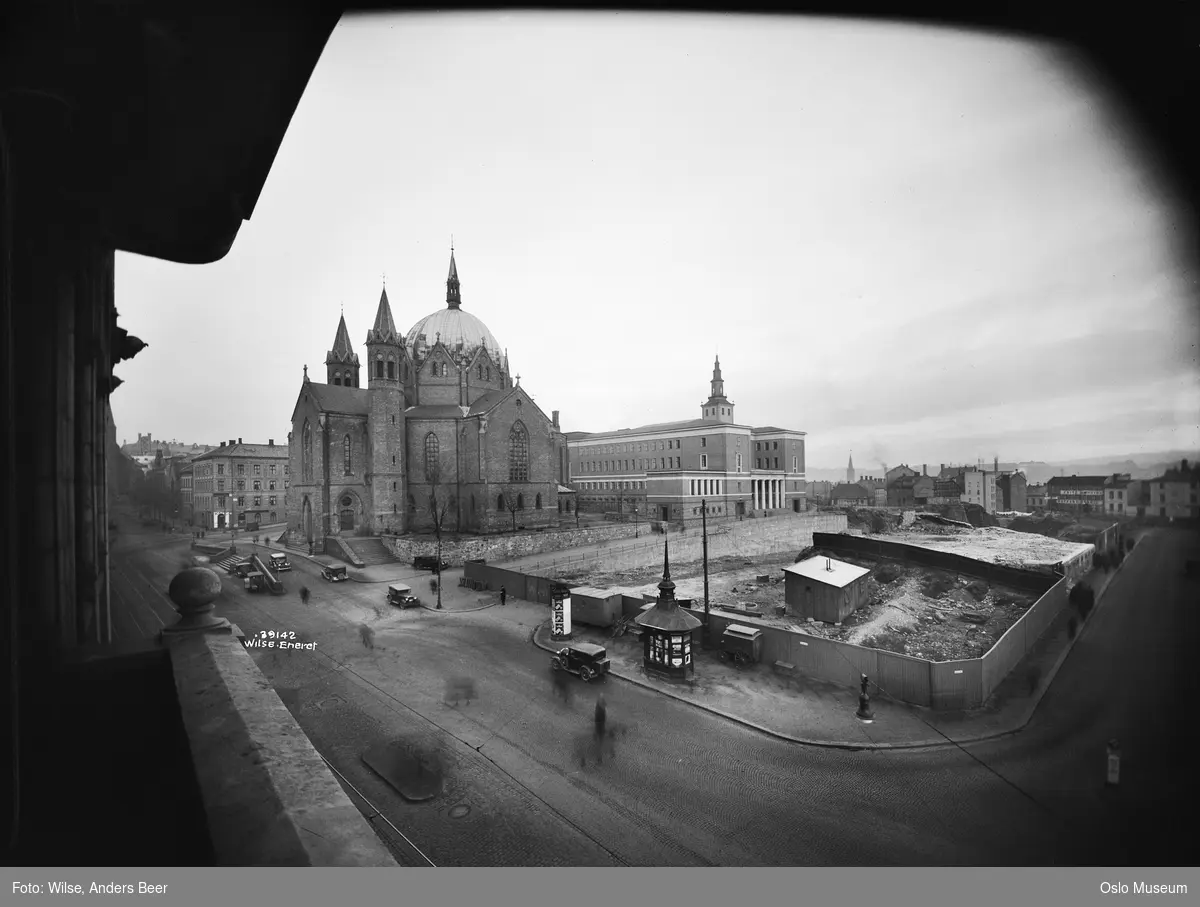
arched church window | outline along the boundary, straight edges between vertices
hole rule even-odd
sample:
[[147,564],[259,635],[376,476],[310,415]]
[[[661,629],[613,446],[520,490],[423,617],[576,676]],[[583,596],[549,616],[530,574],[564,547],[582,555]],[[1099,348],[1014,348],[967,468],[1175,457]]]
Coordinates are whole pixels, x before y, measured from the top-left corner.
[[535,500],[535,509],[540,510],[542,509],[542,497],[540,493],[537,493]]
[[349,434],[345,434],[343,442],[344,474],[349,476],[352,471],[352,442]]
[[474,494],[472,494],[470,500],[470,511],[473,515],[476,511],[476,499]]
[[486,380],[490,381],[491,380],[491,376],[490,365],[486,370]]
[[306,420],[302,430],[302,443],[301,447],[302,465],[302,474],[305,481],[312,481],[312,427],[310,422]]
[[523,494],[518,494],[517,499],[517,510],[524,510],[524,503]]
[[478,365],[478,377],[481,381],[484,376],[484,366],[481,361]]
[[425,476],[427,482],[435,482],[439,474],[439,461],[440,443],[437,435],[432,431],[426,435],[424,444],[425,462]]
[[517,422],[511,429],[509,437],[509,463],[510,471],[509,482],[529,482],[528,443],[528,433],[521,422]]
[[376,378],[382,378],[384,374],[384,364],[381,359],[377,359],[375,366],[375,374]]
[[497,502],[496,506],[498,511],[504,511],[506,508],[505,503],[505,499],[503,493],[499,493],[497,497]]
[[387,379],[393,379],[396,377],[395,370],[395,362],[390,356],[387,362]]

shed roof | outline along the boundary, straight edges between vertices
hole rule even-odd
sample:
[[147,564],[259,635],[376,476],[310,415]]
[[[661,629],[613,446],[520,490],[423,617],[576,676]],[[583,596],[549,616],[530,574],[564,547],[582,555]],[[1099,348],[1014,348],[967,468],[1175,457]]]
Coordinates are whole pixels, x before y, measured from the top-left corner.
[[822,556],[816,556],[785,568],[783,572],[805,577],[840,589],[870,573],[869,569]]

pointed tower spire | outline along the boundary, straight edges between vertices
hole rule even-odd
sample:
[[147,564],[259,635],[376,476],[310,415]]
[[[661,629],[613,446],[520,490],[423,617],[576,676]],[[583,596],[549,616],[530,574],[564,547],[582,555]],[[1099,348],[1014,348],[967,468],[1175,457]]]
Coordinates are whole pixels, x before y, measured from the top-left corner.
[[357,387],[360,362],[353,349],[343,314],[340,318],[332,349],[327,354],[326,362],[327,368],[327,380],[329,384]]
[[670,608],[675,602],[674,595],[675,585],[671,579],[669,564],[669,539],[664,541],[664,559],[663,578],[658,585],[659,591],[659,607]]
[[366,344],[378,343],[398,343],[402,340],[396,328],[386,291],[386,287],[384,287],[381,294],[373,326],[368,332]]
[[710,397],[702,406],[703,420],[708,421],[727,423],[734,423],[733,404],[725,397],[724,385],[718,356],[715,358],[712,377],[710,384]]
[[849,459],[846,476],[847,474],[846,482],[852,484],[855,482],[855,473],[851,452]]
[[406,355],[403,348],[403,338],[396,328],[385,285],[381,293],[374,322],[366,337],[368,368],[368,388],[386,387],[395,389],[400,386]]
[[452,240],[449,272],[447,283],[447,307],[455,311],[461,307],[461,299],[460,284],[457,271]]

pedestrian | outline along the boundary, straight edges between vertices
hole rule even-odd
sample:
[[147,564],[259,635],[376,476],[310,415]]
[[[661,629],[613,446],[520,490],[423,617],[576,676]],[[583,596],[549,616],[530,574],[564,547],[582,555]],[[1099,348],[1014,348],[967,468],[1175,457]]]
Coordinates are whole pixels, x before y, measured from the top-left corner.
[[310,594],[309,590],[305,587],[301,587],[300,592],[300,597],[303,605],[307,606],[309,602]]
[[606,704],[602,692],[598,698],[596,703],[594,716],[595,732],[596,739],[601,739],[604,735],[606,720]]
[[364,623],[360,625],[360,635],[362,643],[366,649],[374,649],[374,631],[370,626]]
[[503,585],[500,590],[500,601],[502,606],[506,605],[506,589]]

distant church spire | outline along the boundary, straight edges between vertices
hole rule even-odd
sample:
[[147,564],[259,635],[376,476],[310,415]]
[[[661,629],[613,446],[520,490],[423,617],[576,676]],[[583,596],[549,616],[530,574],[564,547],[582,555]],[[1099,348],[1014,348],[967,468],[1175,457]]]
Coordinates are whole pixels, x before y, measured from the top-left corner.
[[447,283],[447,295],[446,299],[448,308],[454,310],[461,308],[461,301],[460,284],[455,261],[454,250],[452,240],[449,272]]
[[846,481],[851,484],[855,482],[855,470],[853,465],[852,452],[849,458],[846,476],[847,476]]

